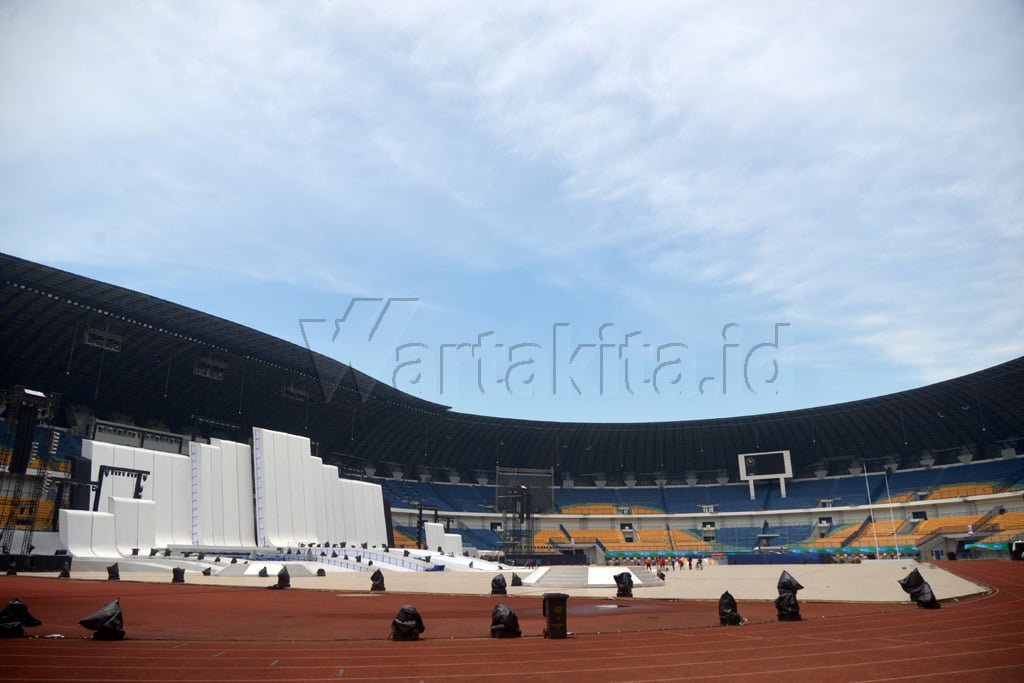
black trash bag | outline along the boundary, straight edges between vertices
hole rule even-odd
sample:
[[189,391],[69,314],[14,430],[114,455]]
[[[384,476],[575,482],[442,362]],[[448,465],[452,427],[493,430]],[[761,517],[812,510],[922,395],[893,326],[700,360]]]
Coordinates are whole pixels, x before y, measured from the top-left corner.
[[505,577],[499,574],[492,579],[491,584],[491,595],[507,595],[507,583]]
[[403,551],[403,557],[409,557],[410,555],[410,554],[409,550],[405,549]]
[[925,580],[916,567],[912,572],[898,582],[903,590],[909,594],[910,598],[916,602],[918,607],[924,609],[937,609],[942,606],[935,597],[929,583]]
[[59,573],[57,577],[63,579],[67,578],[71,578],[70,572],[71,564],[71,560],[65,560]]
[[386,590],[385,585],[384,576],[381,570],[377,568],[371,576],[371,591],[378,591],[382,592]]
[[185,583],[185,569],[181,567],[173,567],[172,570],[172,583]]
[[657,578],[663,581],[665,580],[666,576],[664,572],[660,571],[659,570],[656,574]]
[[119,568],[117,562],[112,565],[107,567],[108,580],[120,580],[119,572]]
[[631,572],[622,572],[615,575],[614,579],[617,586],[617,590],[616,597],[623,598],[633,597],[632,591],[633,585],[633,578]]
[[521,578],[518,574],[514,573],[512,575],[511,584],[513,587],[522,586],[523,582]]
[[278,572],[277,579],[278,579],[276,584],[268,587],[268,589],[280,590],[290,588],[290,576],[287,567],[282,566],[281,570]]
[[321,568],[318,568],[317,573],[316,572],[317,577],[325,577],[326,573],[325,569]]
[[89,630],[94,631],[93,640],[123,640],[125,635],[122,612],[119,599],[115,599],[92,614],[79,621],[82,626]]
[[263,578],[267,578],[269,575],[267,568],[265,566],[260,569],[258,573],[258,577]]
[[237,557],[233,557],[230,562],[230,564],[237,564],[238,559]]
[[337,558],[338,556],[337,552],[333,550],[330,556],[332,558]]
[[206,567],[208,568],[203,569],[202,571],[202,575],[205,576],[211,576],[212,574],[212,568]]
[[424,632],[425,628],[421,617],[417,609],[410,605],[404,605],[398,612],[392,622],[392,639],[396,641],[403,641],[418,640],[420,634]]
[[727,591],[722,594],[719,600],[718,607],[720,622],[721,626],[733,626],[745,624],[746,620],[738,613],[738,607],[735,598]]
[[802,619],[799,608],[796,593],[804,587],[787,572],[783,571],[779,579],[777,586],[779,595],[774,601],[777,611],[777,618],[781,621],[798,621]]
[[520,637],[522,633],[519,624],[517,616],[508,606],[503,603],[499,603],[492,609],[492,619],[490,629],[490,636],[496,638],[509,638]]
[[7,625],[14,624],[26,627],[34,627],[39,626],[43,623],[31,615],[26,605],[18,598],[13,598],[0,613],[0,623]]

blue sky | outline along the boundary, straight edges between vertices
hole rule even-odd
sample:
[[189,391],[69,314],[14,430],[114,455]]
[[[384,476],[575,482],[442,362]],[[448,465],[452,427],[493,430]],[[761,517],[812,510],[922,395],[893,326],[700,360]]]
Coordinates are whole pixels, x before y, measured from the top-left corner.
[[[0,1],[0,250],[166,298],[314,348],[408,391],[467,412],[539,419],[605,421],[673,420],[769,412],[869,397],[965,374],[1024,354],[1024,134],[1024,6],[1016,2],[786,3],[440,3],[22,2]],[[300,319],[325,320],[303,338]]]

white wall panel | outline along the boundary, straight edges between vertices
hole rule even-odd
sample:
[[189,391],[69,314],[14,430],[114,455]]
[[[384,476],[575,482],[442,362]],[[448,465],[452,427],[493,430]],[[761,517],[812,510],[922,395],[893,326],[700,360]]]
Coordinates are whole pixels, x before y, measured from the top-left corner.
[[116,548],[115,519],[112,513],[91,513],[92,524],[91,545],[94,556],[102,558],[119,558],[120,554]]
[[155,541],[154,529],[155,517],[155,502],[141,499],[127,499],[115,497],[111,497],[109,504],[114,518],[115,538],[117,550],[124,556],[130,556],[132,549],[138,548],[141,556],[147,556]]
[[428,550],[436,553],[439,547],[443,548],[444,544],[444,526],[438,523],[424,522],[424,529],[425,543]]
[[374,542],[379,545],[383,545],[387,543],[387,533],[386,522],[384,514],[383,497],[382,486],[375,484],[371,484],[371,518],[373,521],[373,534]]
[[312,488],[310,444],[308,439],[289,435],[289,453],[292,458],[290,465],[292,480],[291,494],[296,498],[298,519],[302,520],[294,530],[295,543],[315,542],[316,524]]
[[192,499],[191,468],[189,458],[185,456],[172,454],[162,454],[171,460],[172,486],[172,536],[176,545],[192,545],[191,521]]
[[355,525],[356,511],[355,504],[355,491],[354,482],[351,480],[341,479],[342,493],[343,515],[343,540],[347,542],[355,542],[357,534],[357,529]]
[[169,455],[161,453],[153,454],[153,480],[152,484],[153,498],[156,508],[156,520],[155,531],[156,547],[164,547],[174,543],[172,515],[173,515],[173,466]]
[[356,481],[359,492],[357,499],[357,525],[359,536],[359,541],[369,543],[372,535],[372,531],[369,514],[370,502],[370,483]]
[[222,460],[222,475],[223,479],[221,493],[223,497],[224,523],[224,541],[226,546],[237,547],[242,545],[240,533],[240,506],[237,481],[239,469],[239,458],[233,443],[226,446],[219,446]]
[[138,448],[134,450],[134,465],[135,469],[146,471],[150,473],[143,485],[142,500],[154,500],[153,468],[153,459],[154,451],[147,449]]
[[313,526],[315,533],[311,541],[318,543],[327,541],[330,536],[325,504],[326,500],[324,494],[324,474],[322,459],[310,456],[307,461],[309,463],[308,470],[309,487],[313,504],[312,509],[314,522]]
[[208,460],[209,492],[209,504],[211,508],[212,532],[211,536],[213,544],[221,547],[226,545],[225,525],[226,521],[224,487],[225,480],[224,473],[224,460],[219,448],[210,447]]
[[251,450],[249,445],[231,442],[225,442],[232,444],[235,456],[236,478],[236,499],[238,507],[239,537],[239,544],[246,547],[256,547],[255,534],[253,468]]
[[289,460],[289,440],[287,434],[273,432],[273,444],[269,452],[273,454],[276,479],[269,482],[274,490],[278,505],[277,530],[282,546],[291,546],[294,533],[301,521],[297,513],[297,502],[291,494],[291,470]]
[[59,523],[58,536],[62,544],[73,558],[88,558],[95,557],[91,547],[92,533],[92,513],[88,511],[61,509],[59,513]]
[[271,513],[276,514],[276,502],[272,502],[272,498],[267,491],[266,480],[268,476],[268,471],[273,471],[267,460],[267,441],[269,437],[263,428],[253,428],[253,479],[255,497],[254,504],[254,518],[256,533],[256,541],[258,546],[265,547],[272,544],[268,536],[268,518]]
[[332,543],[337,542],[338,533],[337,528],[337,505],[336,494],[337,466],[323,465],[321,477],[324,505],[324,512],[326,523],[326,532],[321,535],[321,542]]

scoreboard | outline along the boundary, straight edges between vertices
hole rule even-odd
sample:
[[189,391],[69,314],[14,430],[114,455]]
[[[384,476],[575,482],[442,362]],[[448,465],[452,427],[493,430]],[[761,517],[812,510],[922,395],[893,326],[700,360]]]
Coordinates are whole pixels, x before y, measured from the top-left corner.
[[747,480],[791,478],[792,474],[790,452],[789,450],[767,452],[738,454],[740,479]]

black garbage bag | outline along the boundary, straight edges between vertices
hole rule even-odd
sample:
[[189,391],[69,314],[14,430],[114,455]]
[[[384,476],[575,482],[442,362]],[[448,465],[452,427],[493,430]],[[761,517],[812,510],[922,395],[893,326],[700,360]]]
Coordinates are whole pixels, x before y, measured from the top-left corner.
[[0,613],[0,639],[24,637],[24,627],[37,627],[43,623],[31,615],[26,605],[18,598],[14,598]]
[[383,572],[380,569],[376,569],[371,576],[371,591],[378,591],[382,592],[386,590]]
[[793,577],[788,572],[783,571],[779,579],[777,586],[779,595],[774,601],[777,611],[777,618],[781,621],[798,621],[802,619],[800,612],[796,593],[804,587]]
[[264,566],[259,570],[258,575],[261,578],[266,578],[270,575],[269,574],[266,567]]
[[230,562],[230,564],[237,564],[238,559],[237,557],[233,557]]
[[119,568],[117,562],[112,565],[107,567],[108,580],[120,580],[119,572]]
[[397,613],[392,622],[392,639],[396,641],[401,641],[418,640],[420,634],[424,632],[425,628],[421,617],[417,609],[410,605],[404,605]]
[[70,572],[71,564],[71,560],[65,560],[59,573],[57,577],[62,579],[66,578],[71,578]]
[[738,607],[735,598],[727,591],[722,594],[719,600],[718,607],[720,622],[721,626],[732,626],[744,624],[745,620],[738,612]]
[[268,589],[280,590],[290,588],[290,576],[286,566],[282,566],[281,570],[278,572],[276,584],[268,587]]
[[325,577],[326,573],[325,569],[321,568],[318,568],[316,573],[317,577]]
[[202,570],[202,575],[207,576],[211,576],[212,574],[212,568],[207,567]]
[[491,595],[507,595],[507,583],[505,577],[499,574],[492,579],[491,584]]
[[522,633],[519,624],[517,616],[508,606],[503,603],[499,603],[492,609],[492,619],[490,629],[491,637],[500,638],[509,638],[520,637]]
[[89,630],[94,631],[93,640],[123,640],[125,635],[122,612],[119,599],[115,598],[114,600],[90,615],[79,621],[82,626]]
[[614,578],[617,588],[616,597],[623,598],[633,597],[632,591],[633,585],[633,575],[629,572],[622,572],[615,575]]
[[656,574],[657,578],[663,581],[665,580],[666,576],[664,572],[660,571],[659,570]]
[[936,598],[933,593],[929,583],[925,580],[916,567],[913,571],[904,578],[898,581],[902,589],[909,594],[910,598],[916,602],[918,607],[924,609],[939,609],[941,605]]
[[514,573],[512,575],[511,584],[513,587],[522,586],[523,582],[521,578],[518,574]]
[[172,583],[185,583],[185,569],[181,567],[173,567],[172,570]]

